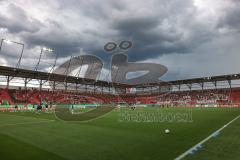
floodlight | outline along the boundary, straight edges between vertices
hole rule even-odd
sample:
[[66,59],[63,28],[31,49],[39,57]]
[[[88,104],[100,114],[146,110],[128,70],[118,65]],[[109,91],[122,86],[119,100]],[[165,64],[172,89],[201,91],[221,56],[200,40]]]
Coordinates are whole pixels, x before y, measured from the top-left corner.
[[54,50],[49,48],[43,47],[42,50],[44,51],[53,52]]
[[19,42],[9,40],[5,39],[2,39],[0,45],[0,53],[2,48],[3,42],[6,42],[8,44],[15,43],[15,44],[23,46],[22,47],[21,52],[18,62],[16,66],[16,68],[19,68],[20,64],[24,49],[24,44]]
[[4,39],[4,43],[5,42],[9,44],[14,43],[12,41]]

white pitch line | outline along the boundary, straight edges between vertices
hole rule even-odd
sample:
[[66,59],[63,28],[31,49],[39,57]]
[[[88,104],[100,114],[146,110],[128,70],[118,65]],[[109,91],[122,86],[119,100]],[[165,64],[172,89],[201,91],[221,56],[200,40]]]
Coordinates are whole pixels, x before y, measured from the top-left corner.
[[42,121],[34,122],[30,122],[16,123],[12,123],[0,125],[0,127],[5,126],[10,126],[19,125],[32,124],[36,124],[43,123],[52,122],[56,120],[49,120],[47,121]]
[[0,116],[4,115],[2,116],[11,116],[24,118],[29,119],[33,118],[34,119],[48,120],[50,119],[44,118],[34,117],[21,115],[16,115],[5,113],[7,114],[3,114]]
[[225,128],[236,120],[240,117],[240,115],[238,116],[229,122],[219,129],[203,140],[189,149],[185,152],[180,155],[176,158],[174,159],[176,160],[180,160],[187,156],[189,154],[198,147],[200,146],[207,141],[213,137]]

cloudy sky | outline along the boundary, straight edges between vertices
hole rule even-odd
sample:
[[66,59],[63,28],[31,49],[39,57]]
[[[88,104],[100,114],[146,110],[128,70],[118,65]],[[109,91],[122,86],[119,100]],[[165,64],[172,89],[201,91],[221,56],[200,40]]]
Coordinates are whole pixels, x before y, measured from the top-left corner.
[[[127,53],[130,61],[139,62],[150,62],[163,64],[168,68],[168,72],[164,75],[163,79],[168,80],[172,80],[214,75],[240,73],[240,0],[134,0],[45,0],[0,0],[0,38],[10,39],[25,44],[25,51],[23,55],[22,68],[32,68],[36,65],[41,47],[45,46],[54,49],[58,54],[59,59],[57,63],[61,63],[70,58],[70,56],[76,56],[84,53],[97,55],[104,60],[106,71],[111,59],[111,54],[103,51],[103,47],[107,42],[112,41],[118,43],[123,40],[131,40],[134,44],[132,49]],[[21,46],[13,44],[8,44],[4,42],[2,48],[0,55],[0,64],[11,66],[16,64],[21,48]],[[54,63],[54,53],[45,53],[43,60],[41,65],[45,67]]]

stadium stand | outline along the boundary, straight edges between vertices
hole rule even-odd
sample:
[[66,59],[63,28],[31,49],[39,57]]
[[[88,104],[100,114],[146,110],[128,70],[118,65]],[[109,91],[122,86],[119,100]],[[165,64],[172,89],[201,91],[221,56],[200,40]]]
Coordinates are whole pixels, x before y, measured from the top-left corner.
[[13,104],[13,102],[11,98],[8,93],[8,90],[6,89],[0,89],[0,98],[1,104],[5,105],[9,104],[9,105]]
[[[225,75],[188,79],[164,82],[130,85],[104,81],[100,80],[96,81],[92,79],[86,79],[74,76],[69,76],[51,73],[41,72],[34,70],[27,70],[25,69],[0,66],[0,75],[4,77],[7,80],[5,84],[7,84],[0,89],[0,99],[1,105],[28,104],[40,104],[44,103],[59,104],[119,104],[123,103],[134,104],[161,105],[159,106],[183,106],[181,105],[190,106],[203,107],[212,106],[216,107],[221,106],[240,106],[240,88],[233,87],[232,81],[236,80],[240,81],[240,74]],[[15,86],[11,86],[11,80],[14,78],[19,78],[24,79],[23,87]],[[204,87],[206,83],[210,83],[214,85],[213,88],[218,88],[218,83],[220,86],[222,82],[225,82],[224,89],[209,89]],[[37,80],[39,87],[34,89],[28,87],[28,83],[32,80]],[[193,90],[192,87],[195,83],[201,88],[197,90]],[[50,82],[48,88],[43,88],[43,83]],[[178,90],[171,91],[171,92],[167,88],[175,87]],[[57,88],[59,83],[64,84],[62,89]],[[68,88],[69,84],[76,86],[73,88]],[[187,86],[187,90],[181,89]],[[131,90],[135,91],[132,94]],[[80,84],[82,88],[78,87]]]
[[179,106],[182,104],[197,106],[204,106],[208,105],[217,106],[235,105],[240,106],[240,89],[238,88],[236,89],[221,89],[201,90],[173,92],[166,94],[156,94],[142,95],[128,94],[121,96],[112,95],[108,94],[86,93],[79,93],[59,91],[50,91],[44,90],[40,91],[35,89],[30,90],[12,89],[0,89],[0,99],[3,104],[39,104],[44,102],[48,103],[65,104],[106,104],[124,102],[131,104],[155,104],[171,106]]
[[12,89],[14,90],[8,89],[1,89],[0,96],[0,101],[5,100],[10,104],[38,104],[44,101],[44,102],[48,102],[65,104],[69,104],[73,103],[77,104],[88,103],[107,103],[109,102],[111,97],[107,98],[96,94],[95,95],[87,94],[87,95],[72,93],[73,92],[54,91],[55,92],[50,91],[46,91],[42,90],[43,91],[35,90],[24,90],[18,89],[20,90]]

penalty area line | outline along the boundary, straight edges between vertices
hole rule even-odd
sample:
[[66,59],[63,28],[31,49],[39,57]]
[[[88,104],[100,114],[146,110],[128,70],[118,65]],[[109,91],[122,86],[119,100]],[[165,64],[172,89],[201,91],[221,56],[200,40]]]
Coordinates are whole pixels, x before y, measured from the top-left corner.
[[33,119],[46,120],[50,120],[46,118],[34,117],[22,115],[15,115],[7,113],[5,113],[0,116],[8,116],[19,117],[27,119]]
[[240,117],[240,115],[236,117],[232,120],[216,131],[214,132],[210,135],[204,139],[200,142],[195,145],[180,155],[173,160],[180,160],[187,156],[187,155],[193,153],[191,152],[198,150],[196,149],[200,147],[201,149],[201,145],[213,137],[217,136],[220,132],[221,131],[227,127],[229,125],[235,121]]
[[32,122],[28,122],[18,123],[14,123],[4,124],[0,125],[0,127],[6,126],[10,126],[21,125],[29,124],[33,124],[46,123],[53,122],[56,120],[47,120],[49,121],[44,121]]

